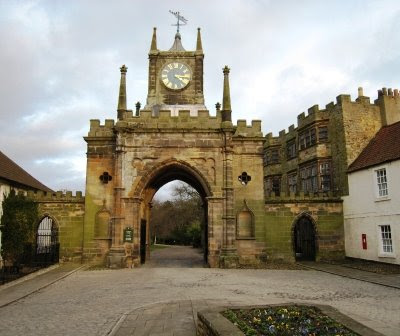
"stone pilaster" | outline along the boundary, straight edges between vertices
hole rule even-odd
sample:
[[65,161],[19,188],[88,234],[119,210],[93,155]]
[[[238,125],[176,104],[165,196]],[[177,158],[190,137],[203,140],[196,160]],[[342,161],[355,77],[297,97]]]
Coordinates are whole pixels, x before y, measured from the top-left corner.
[[107,259],[107,263],[108,267],[113,268],[120,268],[125,266],[125,253],[124,248],[122,244],[122,228],[124,220],[124,216],[122,206],[121,199],[123,195],[124,188],[122,186],[122,177],[121,179],[122,168],[123,152],[121,144],[117,143],[114,176],[115,185],[114,190],[114,201],[113,214],[111,226],[111,247]]
[[223,227],[223,244],[220,256],[220,268],[237,268],[239,261],[235,244],[235,227],[234,204],[233,179],[233,158],[232,137],[233,131],[229,128],[224,131],[224,144],[225,142],[223,157],[224,155],[223,164],[223,190],[224,204]]

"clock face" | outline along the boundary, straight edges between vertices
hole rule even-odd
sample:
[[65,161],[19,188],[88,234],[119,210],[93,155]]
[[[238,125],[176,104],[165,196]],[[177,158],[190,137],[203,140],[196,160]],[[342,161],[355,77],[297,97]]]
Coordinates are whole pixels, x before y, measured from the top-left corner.
[[191,72],[188,66],[182,63],[178,62],[173,62],[166,64],[163,68],[161,72],[161,80],[166,87],[173,90],[179,90],[185,88],[189,83],[191,79]]

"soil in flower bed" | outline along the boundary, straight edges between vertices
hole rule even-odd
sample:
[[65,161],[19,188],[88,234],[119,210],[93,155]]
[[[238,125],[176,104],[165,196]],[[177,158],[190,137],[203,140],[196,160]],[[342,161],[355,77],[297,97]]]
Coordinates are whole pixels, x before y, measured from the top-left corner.
[[233,323],[247,336],[261,336],[266,335],[289,336],[335,336],[339,335],[354,336],[358,335],[347,328],[321,312],[318,308],[309,306],[274,306],[270,307],[245,310],[227,310],[221,314]]

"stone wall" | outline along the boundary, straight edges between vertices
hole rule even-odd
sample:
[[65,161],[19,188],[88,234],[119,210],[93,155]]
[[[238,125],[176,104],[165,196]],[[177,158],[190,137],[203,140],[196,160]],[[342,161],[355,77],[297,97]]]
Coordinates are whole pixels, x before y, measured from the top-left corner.
[[33,192],[28,192],[27,198],[28,197],[38,203],[40,220],[44,217],[47,216],[51,217],[54,221],[58,228],[60,248],[60,260],[71,261],[81,261],[84,232],[84,217],[85,209],[84,204],[85,200],[81,192],[77,192],[74,197],[71,192],[62,193],[62,192],[53,193]]
[[265,250],[266,256],[266,260],[272,260],[295,261],[293,234],[294,226],[296,222],[302,215],[306,215],[314,222],[316,233],[316,260],[333,259],[344,258],[343,211],[342,202],[339,198],[317,196],[309,197],[302,195],[297,196],[291,195],[286,198],[283,194],[282,197],[272,197],[265,202],[265,240],[266,246]]

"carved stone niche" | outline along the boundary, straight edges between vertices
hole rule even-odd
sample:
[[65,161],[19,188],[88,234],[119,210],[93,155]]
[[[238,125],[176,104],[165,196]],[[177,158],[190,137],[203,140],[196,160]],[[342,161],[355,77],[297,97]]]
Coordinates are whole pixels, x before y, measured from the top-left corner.
[[94,237],[97,247],[100,251],[101,256],[104,258],[110,247],[111,241],[111,233],[110,235],[111,226],[110,228],[111,215],[110,213],[104,206],[103,209],[98,212],[97,213],[95,218]]
[[254,215],[253,213],[248,206],[246,202],[246,200],[243,200],[244,205],[242,209],[237,213],[236,218],[236,238],[239,239],[254,239],[255,237],[254,219]]

